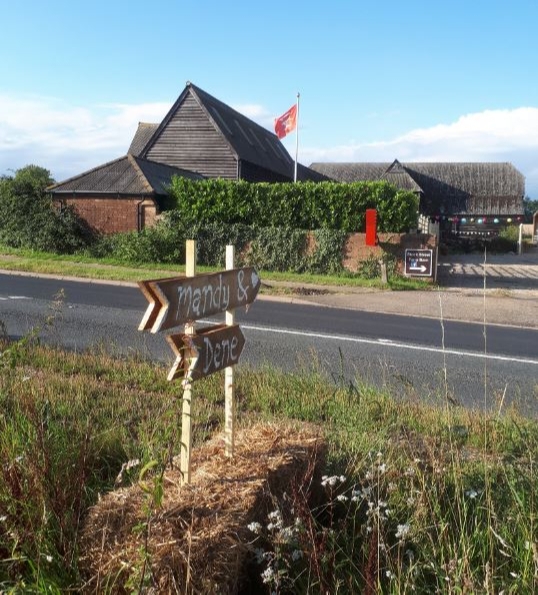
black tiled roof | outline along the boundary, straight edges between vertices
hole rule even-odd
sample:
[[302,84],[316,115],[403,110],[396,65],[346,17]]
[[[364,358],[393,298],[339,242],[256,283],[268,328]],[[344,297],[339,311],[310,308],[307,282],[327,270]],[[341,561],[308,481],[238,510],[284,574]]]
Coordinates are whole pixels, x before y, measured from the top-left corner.
[[129,148],[128,153],[135,156],[139,156],[146,145],[159,125],[158,123],[149,123],[139,122],[137,130]]
[[122,195],[166,195],[166,186],[170,183],[172,176],[176,175],[193,179],[203,179],[202,175],[177,168],[154,162],[131,155],[127,155],[99,166],[48,188],[49,191],[55,194],[62,193],[73,193]]
[[191,83],[187,83],[186,87],[158,127],[140,155],[145,156],[155,141],[179,108],[188,93],[192,94],[214,125],[221,133],[239,160],[244,160],[287,177],[293,178],[294,161],[276,135]]
[[312,163],[310,168],[335,180],[343,182],[386,180],[403,189],[414,191],[421,194],[421,211],[426,214],[435,215],[442,213],[463,214],[523,214],[523,199],[525,192],[525,178],[511,163],[495,162],[439,162],[401,163],[396,160],[392,163]]

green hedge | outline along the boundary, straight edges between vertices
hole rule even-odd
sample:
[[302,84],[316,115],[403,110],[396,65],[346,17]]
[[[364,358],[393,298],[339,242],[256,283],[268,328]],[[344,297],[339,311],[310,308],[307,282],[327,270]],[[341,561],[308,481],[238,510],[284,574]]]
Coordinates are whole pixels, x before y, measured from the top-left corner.
[[273,227],[309,230],[324,229],[340,230],[348,233],[365,231],[365,209],[376,208],[378,215],[378,231],[383,232],[405,232],[417,225],[418,199],[414,193],[400,190],[386,181],[349,183],[323,182],[278,183],[280,184],[238,182],[219,179],[196,181],[175,177],[170,188],[171,206],[176,210],[183,221],[208,224],[217,222],[226,225],[239,223],[260,227]]
[[203,266],[225,267],[225,245],[230,244],[236,246],[236,258],[238,266],[253,265],[259,269],[285,272],[335,274],[342,271],[342,255],[347,233],[337,230],[316,230],[312,232],[316,246],[315,250],[309,249],[308,231],[278,227],[265,228],[250,226],[239,223],[224,225],[217,223],[202,224],[183,221],[178,211],[168,211],[158,224],[139,233],[135,232],[117,234],[103,237],[87,251],[94,257],[113,257],[118,260],[131,263],[161,263],[182,265],[185,261],[185,241],[194,238],[197,242],[197,263]]

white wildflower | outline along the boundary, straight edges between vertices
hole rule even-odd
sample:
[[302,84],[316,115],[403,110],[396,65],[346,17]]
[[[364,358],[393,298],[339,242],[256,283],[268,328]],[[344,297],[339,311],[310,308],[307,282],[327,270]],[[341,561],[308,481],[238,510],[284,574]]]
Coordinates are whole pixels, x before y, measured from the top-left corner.
[[397,538],[401,540],[405,539],[408,534],[410,530],[410,525],[408,524],[398,524],[397,526],[397,530],[395,535],[396,537]]
[[479,492],[473,489],[472,489],[465,491],[465,495],[470,498],[473,499],[477,498],[477,497],[479,494]]
[[346,495],[342,494],[339,494],[336,499],[341,502],[344,502],[348,500],[348,497]]
[[378,469],[379,473],[383,474],[384,473],[386,472],[387,466],[384,462],[383,464],[379,465]]
[[281,520],[282,516],[280,511],[278,509],[273,511],[268,514],[268,519],[277,521]]
[[256,534],[258,534],[261,532],[262,526],[259,522],[252,522],[247,526],[250,531]]
[[272,568],[270,567],[269,567],[263,571],[261,575],[264,584],[270,583],[270,582],[274,580],[275,574]]
[[2,515],[1,517],[0,515],[0,522],[5,522],[7,520],[7,516],[6,515]]

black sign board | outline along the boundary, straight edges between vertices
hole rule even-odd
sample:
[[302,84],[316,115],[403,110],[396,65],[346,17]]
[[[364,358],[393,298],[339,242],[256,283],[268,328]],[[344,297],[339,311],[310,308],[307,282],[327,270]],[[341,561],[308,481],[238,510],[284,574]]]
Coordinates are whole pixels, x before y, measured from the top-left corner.
[[432,275],[433,261],[433,249],[405,249],[405,268],[404,273],[408,276],[418,276],[431,277]]

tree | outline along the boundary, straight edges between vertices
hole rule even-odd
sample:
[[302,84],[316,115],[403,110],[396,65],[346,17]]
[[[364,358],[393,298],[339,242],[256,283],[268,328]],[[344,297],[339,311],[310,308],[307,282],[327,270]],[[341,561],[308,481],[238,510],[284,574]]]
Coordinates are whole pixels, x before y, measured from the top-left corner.
[[16,171],[14,176],[0,178],[0,241],[14,247],[26,248],[56,252],[72,252],[86,245],[90,238],[87,228],[74,212],[68,209],[61,212],[54,208],[51,197],[45,189],[55,182],[47,169],[34,165],[29,165]]
[[538,212],[538,200],[533,200],[526,196],[524,200],[525,218],[525,222],[532,222],[534,213]]

